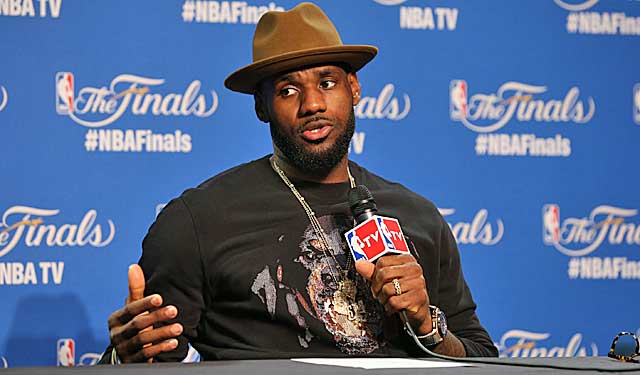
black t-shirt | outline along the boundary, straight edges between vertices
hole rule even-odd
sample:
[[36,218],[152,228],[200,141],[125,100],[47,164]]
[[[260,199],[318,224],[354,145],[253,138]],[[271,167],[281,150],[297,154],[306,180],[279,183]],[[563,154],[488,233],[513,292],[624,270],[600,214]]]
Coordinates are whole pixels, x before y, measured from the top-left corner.
[[[221,173],[170,202],[159,215],[143,242],[143,252],[140,262],[147,280],[145,295],[161,293],[165,304],[176,305],[179,313],[175,320],[184,326],[177,350],[157,356],[160,361],[180,361],[186,356],[189,342],[205,360],[226,359],[356,356],[425,356],[400,327],[397,315],[387,317],[372,296],[366,281],[356,274],[343,235],[354,223],[347,204],[348,183],[328,184],[292,181],[314,211],[326,234],[333,252],[324,251],[303,208],[291,191],[271,168],[267,156]],[[463,342],[469,356],[495,356],[497,352],[489,336],[476,317],[474,303],[461,271],[458,250],[448,226],[432,203],[396,183],[387,181],[350,162],[350,169],[357,183],[368,186],[376,201],[380,215],[398,218],[408,242],[424,271],[430,302],[445,312],[450,330]],[[357,304],[349,304],[337,294],[338,284],[351,280]]]

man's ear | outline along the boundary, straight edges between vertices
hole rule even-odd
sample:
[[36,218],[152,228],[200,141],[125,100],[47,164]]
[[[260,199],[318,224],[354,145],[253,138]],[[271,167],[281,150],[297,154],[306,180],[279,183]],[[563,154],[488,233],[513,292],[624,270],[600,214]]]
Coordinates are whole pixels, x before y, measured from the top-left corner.
[[348,81],[351,88],[352,98],[353,102],[352,103],[353,106],[355,106],[360,102],[361,94],[361,90],[357,75],[355,72],[350,72],[352,73],[348,73]]
[[268,118],[265,102],[262,94],[260,90],[259,90],[254,93],[254,106],[255,112],[259,120],[265,123],[269,123],[269,116]]

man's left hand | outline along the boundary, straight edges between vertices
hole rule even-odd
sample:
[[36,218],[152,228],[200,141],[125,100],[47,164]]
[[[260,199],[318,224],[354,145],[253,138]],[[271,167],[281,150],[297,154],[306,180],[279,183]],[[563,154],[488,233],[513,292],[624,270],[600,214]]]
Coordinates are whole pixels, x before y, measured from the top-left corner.
[[[405,310],[410,323],[418,335],[428,334],[432,329],[431,317],[429,305],[429,300],[422,268],[411,254],[402,255],[390,255],[379,258],[375,264],[362,260],[356,262],[356,271],[370,281],[372,294],[384,307],[388,314],[396,313]],[[396,290],[393,279],[397,279],[399,290]]]

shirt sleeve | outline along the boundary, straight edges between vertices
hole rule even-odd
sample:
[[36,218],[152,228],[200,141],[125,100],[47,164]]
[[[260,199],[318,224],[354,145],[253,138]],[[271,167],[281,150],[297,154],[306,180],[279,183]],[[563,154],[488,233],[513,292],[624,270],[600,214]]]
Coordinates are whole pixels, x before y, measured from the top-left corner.
[[465,348],[468,357],[498,357],[498,351],[486,330],[482,326],[475,312],[476,306],[463,275],[459,253],[454,236],[445,220],[439,215],[441,223],[440,244],[440,287],[438,291],[440,298],[440,309],[445,313],[449,330],[461,341]]
[[165,325],[177,322],[183,324],[183,333],[178,338],[179,345],[174,351],[159,354],[155,359],[160,362],[184,360],[188,352],[188,342],[198,339],[198,325],[205,306],[203,293],[204,287],[204,274],[199,243],[193,219],[188,207],[182,198],[177,198],[170,202],[159,215],[143,241],[143,251],[139,264],[144,271],[146,282],[145,295],[158,294],[163,297],[163,306],[174,305],[178,311],[177,317],[160,325]]

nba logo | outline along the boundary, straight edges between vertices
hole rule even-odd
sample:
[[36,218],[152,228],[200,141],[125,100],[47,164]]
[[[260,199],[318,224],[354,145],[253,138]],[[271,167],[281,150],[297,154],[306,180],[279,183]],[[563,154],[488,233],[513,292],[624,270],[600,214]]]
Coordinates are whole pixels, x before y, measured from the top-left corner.
[[557,244],[560,240],[560,225],[559,206],[555,204],[548,204],[543,207],[543,239],[544,243],[548,245]]
[[455,121],[459,121],[463,119],[467,118],[467,105],[468,97],[467,90],[468,86],[465,80],[452,80],[450,83],[450,118]]
[[380,234],[380,229],[374,215],[374,217],[360,224],[345,234],[347,240],[347,244],[349,245],[355,260],[364,259],[372,261],[385,254],[386,247],[386,243]]
[[56,75],[56,83],[55,87],[56,95],[56,110],[58,114],[67,115],[74,112],[74,78],[73,73],[67,72],[58,72]]
[[395,250],[395,246],[392,240],[391,241],[392,236],[391,232],[387,226],[385,221],[382,217],[378,217],[377,219],[378,225],[381,230],[381,232],[380,230],[381,236],[384,241],[386,247],[391,250]]
[[57,366],[61,366],[68,367],[75,365],[75,343],[73,339],[59,339],[57,342]]
[[634,87],[633,94],[633,114],[634,122],[638,125],[640,125],[640,84],[636,84]]
[[363,249],[364,244],[355,231],[351,231],[346,234],[346,238],[350,248],[353,256],[356,261],[362,259],[368,260],[368,258],[366,254]]
[[409,253],[409,249],[403,233],[398,220],[393,218],[379,217],[379,226],[381,227],[382,231],[389,243],[386,247],[393,252],[398,253]]

